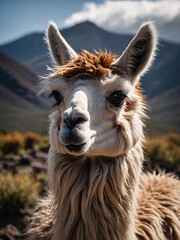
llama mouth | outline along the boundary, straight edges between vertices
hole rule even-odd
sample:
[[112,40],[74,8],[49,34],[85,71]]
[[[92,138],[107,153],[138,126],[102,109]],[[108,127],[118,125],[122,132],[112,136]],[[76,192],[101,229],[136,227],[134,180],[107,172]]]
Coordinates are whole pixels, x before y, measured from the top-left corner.
[[82,143],[84,144],[76,145],[72,144],[68,145],[66,145],[66,149],[70,152],[81,152],[86,144],[87,143]]

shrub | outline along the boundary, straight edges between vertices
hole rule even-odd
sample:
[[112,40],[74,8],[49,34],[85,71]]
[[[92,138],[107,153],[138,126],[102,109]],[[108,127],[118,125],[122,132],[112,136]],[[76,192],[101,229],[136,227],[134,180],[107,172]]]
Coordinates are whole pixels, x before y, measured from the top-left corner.
[[24,147],[24,139],[22,135],[23,134],[21,134],[17,132],[13,132],[5,135],[0,135],[0,148],[3,153],[4,154],[13,153],[17,154],[19,150],[19,149],[23,149]]
[[28,149],[28,148],[35,149],[40,149],[49,145],[48,142],[48,138],[37,134],[32,132],[28,132],[24,134],[25,148]]
[[40,184],[41,185],[40,192],[39,191],[40,195],[44,196],[42,195],[46,195],[47,191],[47,187],[48,183],[47,178],[47,174],[43,172],[39,172],[41,173],[37,173],[35,176],[35,178]]
[[19,228],[19,229],[23,229],[25,226],[29,217],[30,211],[38,199],[40,187],[40,183],[39,182],[34,180],[31,176],[24,173],[16,174],[14,175],[10,173],[5,172],[0,174],[0,180],[0,226],[2,227],[7,225],[8,224],[12,224]]
[[165,136],[165,141],[167,141],[171,146],[172,144],[172,147],[176,146],[180,146],[180,135],[173,133],[169,134]]
[[36,175],[36,179],[44,186],[48,185],[47,184],[47,174],[43,172],[41,172]]
[[150,139],[147,142],[145,147],[147,155],[150,158],[152,166],[153,167],[157,165],[161,168],[165,169],[169,171],[177,171],[180,164],[180,135],[176,134],[169,134],[161,138]]
[[25,207],[29,207],[33,205],[36,201],[38,197],[38,194],[40,186],[39,182],[35,181],[31,176],[25,173],[21,173],[13,175],[14,174],[7,172],[5,172],[0,174],[0,215],[5,214],[17,212],[21,212]]
[[20,152],[22,150],[27,149],[29,148],[34,150],[43,149],[47,150],[49,147],[48,138],[37,134],[32,132],[22,133],[17,132],[13,132],[11,133],[0,135],[0,152],[2,152],[2,154],[9,154],[13,153],[16,154]]
[[40,145],[43,144],[44,140],[44,137],[41,136],[35,133],[31,132],[28,132],[24,134],[25,147],[26,149],[31,148],[33,149],[36,145]]

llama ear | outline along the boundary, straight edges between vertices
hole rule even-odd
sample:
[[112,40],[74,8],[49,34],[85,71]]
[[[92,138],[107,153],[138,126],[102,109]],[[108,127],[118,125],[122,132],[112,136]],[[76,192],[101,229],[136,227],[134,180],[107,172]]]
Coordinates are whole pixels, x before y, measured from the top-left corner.
[[66,64],[69,60],[77,56],[76,52],[75,52],[62,36],[59,31],[57,25],[52,21],[50,21],[48,27],[46,34],[46,40],[52,57],[58,65],[62,65]]
[[116,67],[127,74],[131,79],[135,79],[138,76],[140,76],[144,74],[148,69],[150,67],[155,55],[158,39],[157,35],[157,31],[153,23],[149,22],[142,25],[139,30],[126,49],[120,57],[114,63]]

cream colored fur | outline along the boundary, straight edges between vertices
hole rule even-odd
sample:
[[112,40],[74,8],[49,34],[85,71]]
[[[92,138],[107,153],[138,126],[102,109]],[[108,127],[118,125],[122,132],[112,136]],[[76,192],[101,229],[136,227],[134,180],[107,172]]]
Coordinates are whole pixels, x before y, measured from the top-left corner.
[[[47,32],[49,49],[55,62],[63,66],[56,67],[50,75],[43,80],[41,87],[41,92],[46,91],[61,93],[63,100],[58,105],[50,117],[50,125],[49,134],[51,147],[48,158],[48,177],[50,189],[50,194],[48,198],[41,201],[38,206],[30,224],[27,233],[29,240],[39,239],[64,240],[74,239],[81,240],[157,240],[180,239],[180,182],[172,176],[164,174],[159,175],[147,174],[142,174],[143,154],[143,123],[145,106],[142,93],[139,86],[139,79],[148,69],[154,57],[157,44],[157,33],[153,23],[144,24],[121,56],[111,61],[107,54],[101,55],[97,61],[96,56],[88,53],[80,55],[76,54],[59,32],[56,25],[51,23]],[[126,95],[119,107],[114,107],[108,99],[116,90]],[[82,78],[86,75],[86,69],[90,75],[93,69],[93,77]],[[78,77],[73,78],[72,69]],[[71,79],[64,76],[71,76]],[[82,69],[79,73],[77,69]],[[96,72],[104,73],[100,75]]]

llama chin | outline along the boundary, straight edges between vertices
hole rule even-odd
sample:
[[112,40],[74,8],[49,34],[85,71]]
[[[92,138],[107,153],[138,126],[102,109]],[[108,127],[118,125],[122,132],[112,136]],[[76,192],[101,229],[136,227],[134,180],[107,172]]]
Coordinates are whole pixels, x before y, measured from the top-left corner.
[[160,240],[175,240],[180,239],[180,182],[174,176],[162,173],[157,175],[142,172],[142,165],[144,160],[143,151],[144,134],[143,133],[146,105],[140,84],[140,77],[145,74],[153,62],[156,52],[158,39],[156,29],[153,23],[149,22],[143,24],[121,56],[105,52],[90,53],[86,51],[77,54],[61,35],[55,23],[50,21],[46,34],[47,43],[53,60],[55,64],[50,74],[42,80],[40,92],[49,91],[54,99],[56,107],[50,117],[49,140],[51,145],[48,157],[48,176],[50,191],[49,196],[39,202],[28,229],[27,234],[29,240],[40,240],[44,239],[61,240],[145,240],[149,239]]

